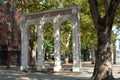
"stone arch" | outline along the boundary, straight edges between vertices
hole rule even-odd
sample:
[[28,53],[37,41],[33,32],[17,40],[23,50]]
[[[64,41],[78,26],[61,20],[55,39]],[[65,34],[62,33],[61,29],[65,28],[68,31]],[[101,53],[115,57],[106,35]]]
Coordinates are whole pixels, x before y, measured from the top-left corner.
[[74,52],[73,59],[73,72],[79,72],[80,70],[81,65],[80,60],[80,53],[81,55],[80,48],[80,22],[79,11],[79,7],[76,5],[72,5],[71,7],[67,8],[59,9],[48,11],[32,13],[24,13],[23,12],[22,17],[20,21],[21,21],[20,27],[21,25],[22,34],[21,32],[22,47],[21,64],[21,70],[25,70],[28,66],[28,53],[27,55],[28,51],[27,49],[28,41],[28,31],[27,33],[28,26],[29,24],[34,23],[37,25],[38,32],[37,37],[38,37],[37,41],[38,45],[38,59],[37,59],[38,61],[37,70],[42,70],[44,66],[43,65],[43,59],[44,61],[43,56],[44,56],[43,53],[43,27],[46,22],[49,22],[53,24],[54,28],[54,56],[55,62],[54,71],[60,71],[62,67],[61,68],[60,51],[60,27],[59,27],[63,21],[67,19],[68,21],[69,19],[73,26],[72,30],[73,32],[73,54]]

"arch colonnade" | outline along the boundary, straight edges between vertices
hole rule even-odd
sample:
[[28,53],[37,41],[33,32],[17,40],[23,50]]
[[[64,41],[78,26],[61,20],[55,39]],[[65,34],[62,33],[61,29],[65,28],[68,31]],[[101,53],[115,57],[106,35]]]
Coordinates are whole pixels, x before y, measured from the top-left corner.
[[73,49],[72,47],[73,55],[73,64],[72,71],[75,72],[79,72],[81,67],[81,63],[80,59],[81,55],[80,44],[80,24],[79,7],[76,5],[72,5],[71,7],[67,8],[53,10],[41,12],[31,13],[23,13],[20,21],[21,31],[21,51],[21,70],[25,70],[28,66],[28,56],[29,50],[28,52],[29,38],[29,27],[32,23],[33,24],[37,25],[37,34],[38,40],[37,38],[38,49],[38,53],[37,66],[37,70],[40,71],[43,69],[44,65],[44,54],[43,47],[44,49],[43,42],[43,28],[45,23],[51,23],[53,24],[54,32],[54,57],[55,61],[54,65],[54,71],[60,71],[62,67],[61,65],[60,50],[60,26],[62,22],[66,21],[66,20],[71,22],[72,26],[72,33]]

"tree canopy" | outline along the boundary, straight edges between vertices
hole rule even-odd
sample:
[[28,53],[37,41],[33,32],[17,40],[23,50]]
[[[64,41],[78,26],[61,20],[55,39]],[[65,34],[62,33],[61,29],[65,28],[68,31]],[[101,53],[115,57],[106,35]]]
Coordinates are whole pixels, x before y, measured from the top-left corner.
[[[67,7],[71,6],[72,3],[76,3],[80,8],[80,13],[81,19],[80,17],[81,21],[80,19],[81,27],[81,33],[80,31],[81,37],[82,45],[89,45],[90,47],[91,41],[92,39],[95,43],[96,41],[96,34],[95,29],[92,22],[90,15],[89,7],[87,2],[85,1],[87,0],[73,0],[75,1],[71,0],[53,0],[55,1],[51,0],[14,0],[14,4],[16,8],[20,9],[20,11],[25,12],[36,12],[54,9],[59,8]],[[7,8],[11,7],[10,6],[10,2],[11,4],[12,0],[8,0],[7,3]]]

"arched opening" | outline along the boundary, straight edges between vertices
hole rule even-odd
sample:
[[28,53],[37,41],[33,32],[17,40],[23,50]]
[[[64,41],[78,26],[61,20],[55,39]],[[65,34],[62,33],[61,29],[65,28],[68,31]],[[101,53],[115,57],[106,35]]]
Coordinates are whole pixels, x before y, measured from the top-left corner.
[[29,40],[28,51],[29,59],[28,57],[29,61],[28,59],[29,66],[33,68],[34,67],[36,67],[37,61],[37,28],[35,24],[33,24],[29,26],[28,32],[29,38],[28,36]]
[[[60,31],[59,26],[61,23],[62,22],[66,20],[66,19],[71,21],[72,25],[72,38],[71,40],[73,41],[72,45],[73,43],[72,49],[71,48],[67,50],[72,50],[73,50],[73,66],[72,70],[75,72],[79,72],[80,70],[80,53],[81,55],[80,48],[80,37],[79,32],[80,28],[79,19],[79,7],[78,9],[77,5],[73,5],[73,6],[69,8],[59,9],[51,11],[33,13],[24,13],[22,17],[24,17],[21,20],[21,27],[22,31],[21,36],[22,43],[21,48],[22,48],[21,63],[21,70],[26,70],[24,69],[28,68],[28,53],[27,55],[28,51],[28,43],[29,45],[28,40],[29,42],[28,38],[28,34],[25,33],[28,33],[28,23],[32,23],[31,22],[36,24],[38,29],[38,33],[37,35],[38,37],[37,42],[38,46],[37,44],[38,49],[37,52],[38,50],[37,70],[41,70],[40,71],[44,68],[43,62],[44,62],[43,56],[44,58],[44,47],[43,42],[44,44],[43,37],[43,27],[44,23],[48,22],[53,23],[54,27],[54,60],[55,58],[54,63],[54,71],[60,71],[61,69],[60,51]],[[71,35],[71,33],[69,33],[68,36]]]
[[44,51],[44,60],[45,58],[44,67],[47,68],[52,68],[54,63],[54,32],[53,25],[50,23],[45,23],[44,26],[44,32],[43,30],[44,34],[43,32],[44,38],[44,49],[43,47]]
[[61,40],[60,38],[61,44],[61,51],[60,49],[61,53],[61,61],[63,69],[64,69],[65,65],[69,65],[72,70],[73,57],[71,56],[73,55],[72,52],[72,23],[71,25],[70,21],[65,21],[61,24],[60,29],[60,34]]

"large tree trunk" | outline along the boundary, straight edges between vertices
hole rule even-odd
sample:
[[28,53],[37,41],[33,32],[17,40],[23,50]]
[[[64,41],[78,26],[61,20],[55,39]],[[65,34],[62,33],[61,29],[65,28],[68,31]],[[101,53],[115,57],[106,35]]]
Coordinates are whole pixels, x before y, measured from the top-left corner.
[[[98,59],[96,59],[96,61],[93,75],[91,79],[92,80],[115,80],[112,74],[112,67],[111,62],[107,59],[104,61],[103,62],[101,58]],[[97,56],[97,58],[98,58],[98,57]]]
[[[95,56],[96,57],[95,62],[94,72],[92,78],[90,79],[95,80],[114,80],[114,78],[112,74],[112,67],[111,58],[110,45],[110,41],[111,29],[106,28],[106,30],[103,30],[101,29],[98,34],[98,43],[97,52]],[[102,29],[104,26],[101,26]]]
[[[96,57],[95,62],[94,72],[93,73],[92,80],[114,80],[114,78],[112,74],[111,56],[110,49],[110,48],[111,32],[113,23],[116,10],[117,9],[119,4],[120,4],[120,0],[101,0],[101,3],[100,2],[99,0],[88,0],[90,6],[90,10],[92,17],[95,28],[97,32],[98,40],[98,44],[97,51],[95,57]],[[105,14],[104,16],[102,15],[101,14],[99,9],[97,9],[101,7],[98,7],[101,5],[99,4],[103,4],[104,6],[105,11],[104,14]]]

